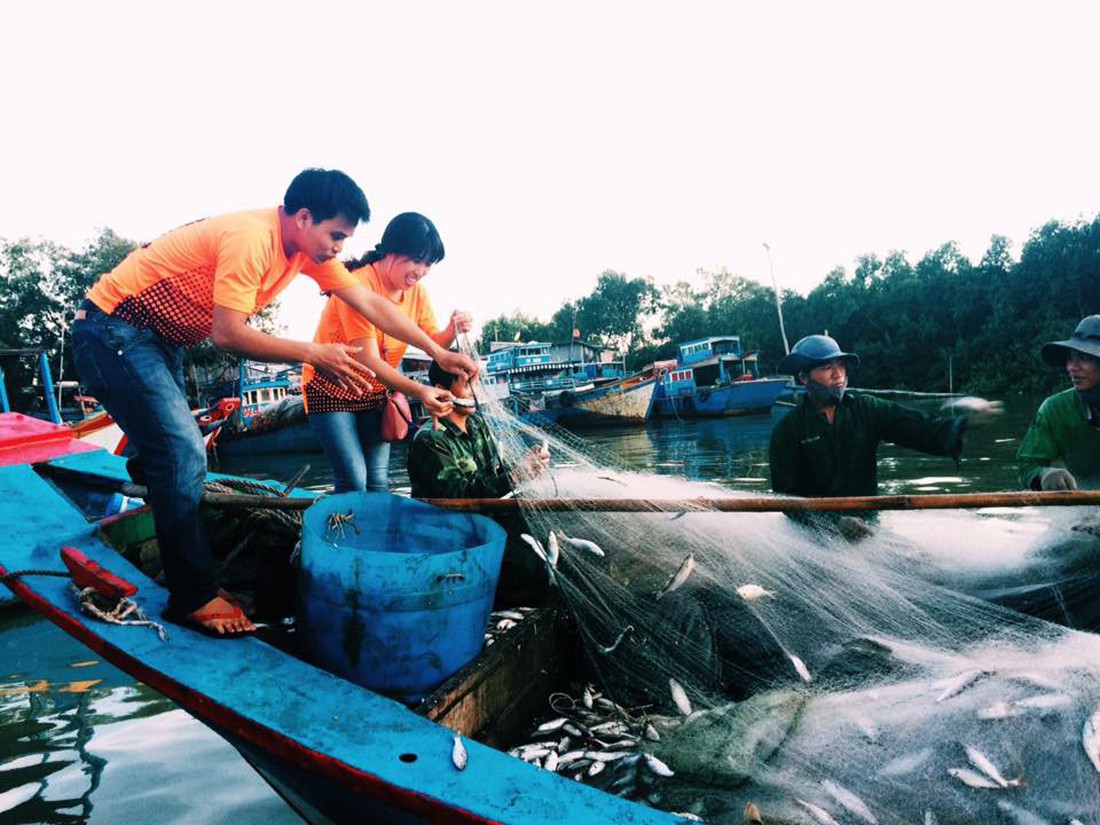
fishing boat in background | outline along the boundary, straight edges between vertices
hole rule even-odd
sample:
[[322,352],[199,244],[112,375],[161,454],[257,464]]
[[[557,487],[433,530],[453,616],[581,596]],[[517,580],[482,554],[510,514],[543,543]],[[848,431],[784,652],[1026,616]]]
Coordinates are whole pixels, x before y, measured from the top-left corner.
[[789,378],[785,376],[760,377],[757,354],[744,352],[740,336],[710,336],[680,344],[678,359],[663,377],[658,385],[654,403],[655,414],[666,417],[695,418],[734,416],[767,412],[788,387]]
[[623,360],[613,358],[613,350],[574,339],[567,343],[532,342],[505,344],[494,343],[485,366],[485,384],[489,392],[505,385],[508,389],[508,402],[521,418],[528,421],[550,422],[573,428],[613,425],[642,425],[651,413],[658,378],[653,368],[627,375]]

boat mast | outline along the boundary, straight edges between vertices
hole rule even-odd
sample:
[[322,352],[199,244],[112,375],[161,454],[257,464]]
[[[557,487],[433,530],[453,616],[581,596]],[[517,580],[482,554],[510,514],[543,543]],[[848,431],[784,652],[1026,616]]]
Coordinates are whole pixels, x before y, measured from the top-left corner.
[[784,321],[782,313],[780,293],[778,289],[771,257],[770,247],[766,242],[762,244],[766,252],[773,284],[773,288],[779,321],[780,329],[786,355],[790,353],[790,349],[787,337],[785,331]]

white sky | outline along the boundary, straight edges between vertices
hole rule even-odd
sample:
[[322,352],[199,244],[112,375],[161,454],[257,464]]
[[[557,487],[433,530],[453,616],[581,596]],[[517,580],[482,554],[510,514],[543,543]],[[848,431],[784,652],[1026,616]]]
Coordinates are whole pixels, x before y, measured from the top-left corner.
[[[142,241],[199,216],[278,203],[290,178],[306,165],[344,169],[364,187],[374,215],[347,247],[356,255],[374,245],[389,218],[403,210],[421,211],[437,222],[448,252],[426,281],[441,320],[458,305],[482,320],[519,310],[546,320],[563,302],[587,295],[605,268],[669,283],[721,268],[770,284],[764,241],[770,244],[779,285],[806,293],[836,265],[850,268],[860,254],[906,250],[911,260],[951,239],[976,261],[995,232],[1012,238],[1016,254],[1031,231],[1051,219],[1092,219],[1100,208],[1100,155],[1097,151],[1100,4],[1056,2],[601,2],[236,2],[102,2],[0,3],[0,237],[36,236],[79,248],[103,226]],[[321,301],[305,279],[284,294],[281,319],[295,337],[311,337]]]

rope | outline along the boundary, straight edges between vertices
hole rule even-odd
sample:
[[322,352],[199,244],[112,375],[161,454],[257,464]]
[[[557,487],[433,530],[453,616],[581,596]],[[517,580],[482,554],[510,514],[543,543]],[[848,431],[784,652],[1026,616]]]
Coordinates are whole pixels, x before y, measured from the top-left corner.
[[110,606],[110,602],[90,587],[80,590],[73,584],[73,590],[77,593],[81,609],[85,612],[105,622],[121,626],[149,626],[155,631],[162,642],[169,642],[169,634],[163,625],[149,619],[138,605],[128,597],[123,597]]
[[[248,509],[244,519],[251,526],[266,529],[276,528],[293,533],[301,529],[302,515],[300,510],[289,510],[258,507]],[[285,500],[279,490],[249,479],[229,478],[203,484],[207,492],[228,494],[241,493]]]
[[[116,601],[112,607],[109,601],[90,587],[80,590],[75,584],[71,587],[77,595],[80,606],[83,611],[106,622],[122,626],[147,626],[154,629],[161,641],[167,642],[169,638],[168,632],[162,625],[149,619],[138,605],[127,596]],[[5,583],[20,577],[32,575],[70,578],[70,572],[42,569],[28,569],[0,574],[0,581]]]

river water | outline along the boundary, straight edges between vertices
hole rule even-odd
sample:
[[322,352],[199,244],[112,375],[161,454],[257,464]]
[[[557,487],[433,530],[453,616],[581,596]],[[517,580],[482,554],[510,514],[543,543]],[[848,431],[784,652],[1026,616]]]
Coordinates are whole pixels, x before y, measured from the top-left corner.
[[[104,662],[62,632],[17,607],[0,610],[0,823],[221,823],[277,825],[302,821],[228,745],[156,692]],[[768,493],[767,442],[778,413],[770,415],[707,421],[655,421],[642,428],[605,429],[582,434],[588,444],[635,470],[713,481],[744,491]],[[1015,489],[1014,453],[1039,399],[1009,399],[1004,417],[988,429],[968,433],[962,463],[884,445],[880,451],[880,488],[883,493],[917,493],[995,491]],[[285,479],[309,463],[302,485],[322,491],[332,481],[321,453],[221,460],[221,471]],[[409,490],[402,447],[394,449],[390,483],[398,492]]]

